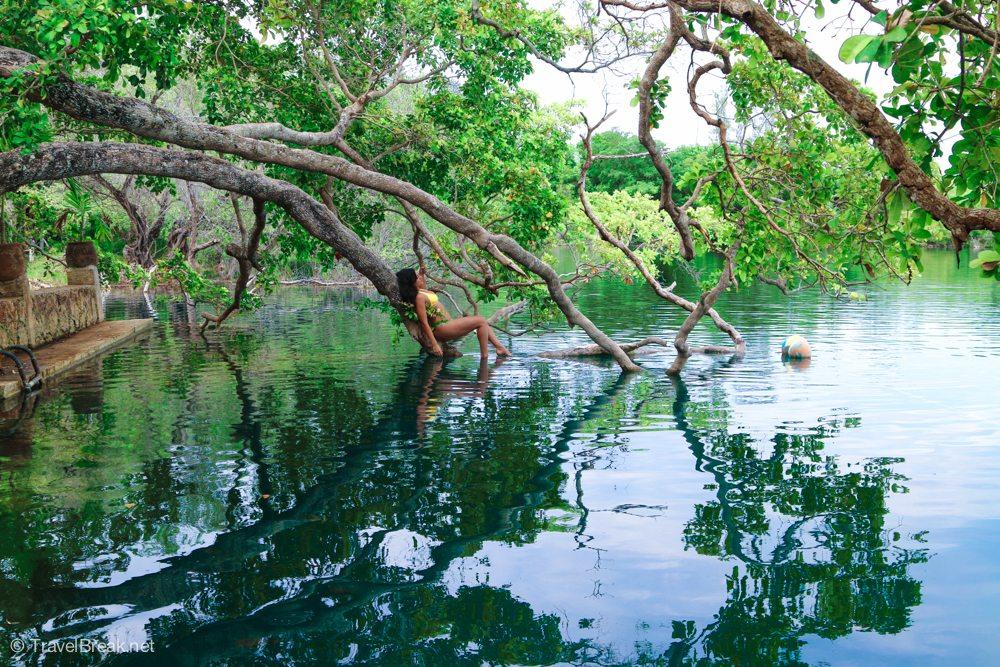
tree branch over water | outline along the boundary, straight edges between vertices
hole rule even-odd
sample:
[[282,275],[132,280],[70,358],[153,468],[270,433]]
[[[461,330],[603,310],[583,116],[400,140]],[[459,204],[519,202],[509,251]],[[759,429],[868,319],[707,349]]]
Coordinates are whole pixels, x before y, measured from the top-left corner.
[[[505,264],[517,263],[543,280],[551,297],[571,325],[579,326],[626,370],[639,369],[616,343],[580,312],[566,294],[555,270],[508,236],[490,232],[471,219],[455,211],[432,195],[409,183],[379,172],[369,170],[338,157],[245,137],[224,129],[185,119],[136,99],[122,98],[77,84],[60,76],[57,83],[46,87],[45,91],[29,90],[28,97],[79,120],[124,130],[139,137],[161,141],[185,148],[225,153],[256,162],[262,162],[329,175],[349,183],[408,201],[450,229],[468,238]],[[39,61],[32,55],[0,45],[0,76],[8,76]],[[385,296],[396,295],[396,289],[382,276],[372,283]],[[366,262],[368,258],[352,257],[353,247],[346,251],[338,248],[353,264]],[[177,173],[173,177],[189,180],[200,180]]]

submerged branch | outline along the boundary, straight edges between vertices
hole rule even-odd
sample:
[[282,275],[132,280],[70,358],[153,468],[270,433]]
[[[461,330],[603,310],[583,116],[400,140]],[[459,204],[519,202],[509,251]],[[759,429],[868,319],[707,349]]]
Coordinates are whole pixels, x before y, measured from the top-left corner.
[[[537,356],[547,358],[562,358],[596,356],[606,355],[605,351],[595,344],[590,344],[573,348],[543,352]],[[648,337],[639,341],[619,345],[621,349],[630,355],[637,354],[635,351],[643,347],[651,345],[656,345],[664,347],[669,347],[670,343],[664,339],[656,337]]]
[[360,280],[338,281],[326,281],[316,278],[304,278],[302,279],[280,280],[279,284],[288,286],[299,285],[311,285],[325,287],[335,287],[360,286],[364,285],[366,281]]

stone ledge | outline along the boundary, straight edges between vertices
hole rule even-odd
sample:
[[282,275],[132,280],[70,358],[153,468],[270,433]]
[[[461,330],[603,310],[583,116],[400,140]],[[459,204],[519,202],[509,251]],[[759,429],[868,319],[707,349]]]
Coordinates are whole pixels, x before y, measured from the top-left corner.
[[[82,330],[35,350],[41,369],[42,376],[46,383],[56,376],[95,356],[107,351],[152,328],[153,319],[130,320],[105,321]],[[3,367],[13,373],[0,376],[0,401],[21,394],[21,384],[11,364],[8,360]],[[30,362],[26,367],[30,369]]]
[[31,295],[46,295],[66,293],[75,293],[87,287],[86,285],[75,285],[70,284],[66,285],[58,285],[31,290]]

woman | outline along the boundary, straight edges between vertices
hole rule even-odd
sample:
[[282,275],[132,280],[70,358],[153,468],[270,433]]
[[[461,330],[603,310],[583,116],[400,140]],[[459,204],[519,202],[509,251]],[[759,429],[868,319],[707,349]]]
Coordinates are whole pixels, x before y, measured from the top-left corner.
[[498,340],[485,318],[478,316],[469,316],[452,319],[439,300],[437,294],[426,289],[426,280],[422,269],[418,272],[408,268],[399,271],[396,275],[402,300],[413,305],[420,325],[425,337],[431,344],[430,353],[436,356],[444,356],[440,343],[458,339],[476,330],[479,341],[481,357],[488,357],[488,343],[492,343],[498,356],[510,356],[510,352]]

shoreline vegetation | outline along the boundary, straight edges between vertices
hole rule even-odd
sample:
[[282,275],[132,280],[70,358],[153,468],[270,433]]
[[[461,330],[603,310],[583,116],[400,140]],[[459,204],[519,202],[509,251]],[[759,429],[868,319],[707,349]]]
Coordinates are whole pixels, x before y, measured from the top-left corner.
[[[349,269],[334,276],[319,275],[315,276],[307,276],[293,275],[277,279],[276,286],[304,286],[338,288],[355,288],[375,292],[374,286],[362,276]],[[65,264],[56,257],[43,257],[29,249],[29,259],[27,263],[27,273],[32,285],[41,288],[65,285]],[[989,235],[973,235],[969,241],[968,248],[971,253],[994,247],[994,242]],[[107,276],[101,276],[105,279],[103,286],[109,289],[142,289],[132,282],[120,276],[118,280],[107,280]],[[932,250],[953,250],[950,241],[943,240],[923,242],[922,248]],[[184,288],[176,282],[172,284],[157,285],[157,289],[165,293],[184,294]],[[232,282],[220,281],[230,286]]]
[[[378,293],[373,284],[362,276],[352,271],[340,271],[336,276],[290,277],[279,277],[272,287],[305,287],[333,289],[342,288],[355,290],[366,293]],[[66,285],[65,265],[54,257],[44,257],[29,251],[29,260],[27,264],[27,275],[32,289],[44,289]],[[187,294],[182,284],[175,280],[147,288],[150,293],[168,295],[183,299]],[[143,285],[121,277],[117,280],[107,281],[107,276],[102,276],[104,289],[120,291],[143,291]],[[969,240],[968,249],[973,257],[979,251],[994,247],[991,237],[984,235],[974,235]],[[942,240],[936,242],[930,241],[921,245],[928,250],[953,250],[950,242]],[[235,281],[212,278],[230,290],[233,286]],[[631,282],[624,277],[626,283]]]

